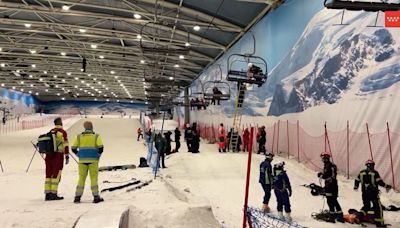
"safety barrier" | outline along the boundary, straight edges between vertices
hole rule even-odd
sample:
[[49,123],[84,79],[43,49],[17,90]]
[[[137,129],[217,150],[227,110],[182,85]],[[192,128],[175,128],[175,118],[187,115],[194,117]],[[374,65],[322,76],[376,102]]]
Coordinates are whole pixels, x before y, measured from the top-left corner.
[[[315,137],[309,134],[301,127],[299,122],[295,123],[291,123],[288,121],[279,121],[265,128],[267,135],[267,142],[266,147],[267,151],[290,158],[295,158],[299,162],[303,163],[309,168],[313,170],[321,170],[323,165],[320,158],[320,154],[325,151],[331,153],[333,161],[337,165],[339,172],[347,176],[347,178],[356,176],[361,170],[365,168],[364,162],[369,159],[373,159],[376,163],[375,167],[379,172],[385,182],[392,185],[396,189],[400,189],[400,150],[400,133],[391,132],[388,122],[386,132],[371,134],[366,123],[366,132],[359,133],[351,131],[348,122],[343,131],[332,131],[328,130],[328,125],[322,126],[326,133]],[[218,133],[218,125],[203,123],[198,123],[201,137],[209,141],[216,140]],[[250,128],[252,125],[243,125],[239,132],[242,135],[245,128]],[[258,145],[254,136],[253,144],[256,152],[258,149]],[[256,129],[263,124],[257,124],[253,125]],[[230,126],[224,126],[228,133]]]
[[57,117],[61,117],[63,120],[68,119],[74,116],[75,115],[55,115],[53,116],[45,116],[29,117],[25,120],[22,118],[18,120],[19,119],[13,119],[8,121],[7,120],[5,124],[1,123],[0,126],[0,134],[5,134],[14,132],[19,131],[31,129],[43,127],[53,124],[54,119]]

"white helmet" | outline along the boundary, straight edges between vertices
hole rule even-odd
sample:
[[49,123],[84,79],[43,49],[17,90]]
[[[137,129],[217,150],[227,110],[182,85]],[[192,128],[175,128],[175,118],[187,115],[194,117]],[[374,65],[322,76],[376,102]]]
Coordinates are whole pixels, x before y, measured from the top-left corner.
[[248,63],[248,66],[249,68],[253,66],[253,63]]

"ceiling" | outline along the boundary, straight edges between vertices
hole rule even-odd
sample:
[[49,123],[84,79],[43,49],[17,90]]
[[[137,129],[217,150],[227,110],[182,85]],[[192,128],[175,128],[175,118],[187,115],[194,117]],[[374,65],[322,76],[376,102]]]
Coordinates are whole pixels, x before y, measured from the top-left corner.
[[69,1],[59,0],[1,0],[0,5],[0,81],[1,87],[33,94],[41,101],[58,100],[136,101],[148,101],[154,103],[173,97],[194,80],[206,66],[213,62],[240,38],[250,27],[275,6],[273,2],[280,2],[284,0],[269,0],[253,2],[249,0],[76,0]]

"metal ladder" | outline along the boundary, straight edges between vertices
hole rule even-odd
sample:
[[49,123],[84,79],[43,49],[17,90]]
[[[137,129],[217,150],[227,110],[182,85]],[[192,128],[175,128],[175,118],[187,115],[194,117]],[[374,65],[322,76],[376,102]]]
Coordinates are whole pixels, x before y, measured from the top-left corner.
[[245,97],[246,85],[243,83],[238,83],[238,91],[236,99],[236,105],[234,115],[233,127],[233,132],[231,132],[230,139],[230,150],[231,148],[234,152],[236,148],[238,143],[240,126],[241,126],[241,121],[243,113],[244,108],[243,107]]

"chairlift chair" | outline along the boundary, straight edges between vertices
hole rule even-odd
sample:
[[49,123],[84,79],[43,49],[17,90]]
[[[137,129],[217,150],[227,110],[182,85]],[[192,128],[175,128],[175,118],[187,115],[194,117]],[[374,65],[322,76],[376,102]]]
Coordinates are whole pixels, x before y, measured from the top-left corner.
[[[165,33],[169,36],[167,37],[164,35],[164,38],[170,38],[170,34],[168,32],[165,27],[173,28],[171,27],[184,27],[179,25],[179,23],[170,23],[166,21],[162,22],[148,22],[144,24],[141,28],[140,33],[140,37],[139,41],[142,52],[146,53],[162,53],[182,55],[187,55],[189,52],[189,47],[182,43],[182,45],[172,44],[165,42],[161,42],[153,41],[153,39],[158,40],[156,39],[162,38],[164,33]],[[188,34],[188,43],[189,41],[189,32]],[[144,42],[145,37],[148,38]]]
[[[194,106],[209,106],[209,102],[204,98],[204,92],[203,94],[202,90],[194,92],[193,93],[192,88],[189,88],[189,97],[188,95],[189,102],[189,106],[193,105]],[[192,99],[194,100],[199,99],[200,101],[200,103],[197,102],[191,103]],[[205,100],[203,101],[205,102],[201,102],[200,98],[201,99]],[[201,88],[203,87],[201,84]]]
[[[222,81],[222,70],[220,65],[217,65],[219,69],[219,75],[220,75],[219,79],[217,79],[213,81],[209,81],[205,82],[202,86],[203,94],[204,99],[207,100],[219,99],[220,100],[230,100],[231,95],[230,92],[230,87],[229,83]],[[214,92],[214,88],[218,89],[223,94],[215,94]]]
[[[229,81],[252,84],[256,84],[260,86],[266,82],[268,74],[267,62],[262,58],[257,56],[240,54],[233,54],[228,57],[228,73],[226,79]],[[261,69],[261,73],[248,73],[247,67],[250,62]]]

